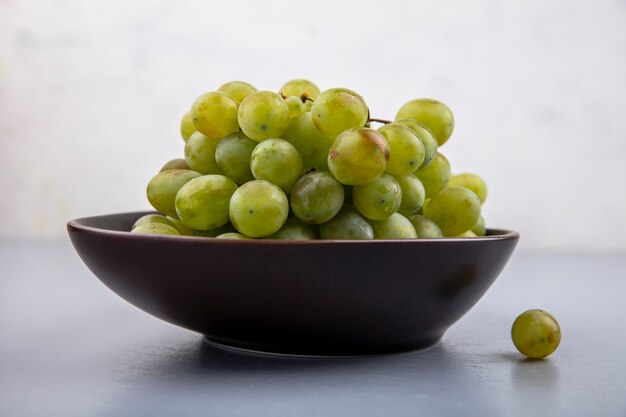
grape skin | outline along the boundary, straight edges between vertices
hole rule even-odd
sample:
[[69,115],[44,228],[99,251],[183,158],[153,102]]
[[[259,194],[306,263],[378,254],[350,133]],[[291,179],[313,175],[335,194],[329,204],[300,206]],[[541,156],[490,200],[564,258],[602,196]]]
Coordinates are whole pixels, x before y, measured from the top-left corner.
[[357,128],[344,131],[333,141],[328,154],[328,166],[333,176],[341,183],[347,185],[361,185],[369,183],[385,172],[389,158],[389,147],[386,139],[380,132],[369,128]]
[[340,210],[344,202],[344,190],[342,185],[334,179],[330,173],[325,171],[313,172],[303,176],[298,181],[294,186],[290,198],[291,208],[296,216],[301,220],[310,224],[321,224],[333,218]]
[[198,230],[210,230],[224,225],[229,222],[229,206],[230,198],[237,189],[237,185],[230,179],[222,175],[205,175],[194,179],[183,185],[177,194],[175,202],[176,211],[180,220],[190,228]]
[[[295,79],[287,82],[280,88],[279,92],[286,97],[293,96],[302,97],[304,94],[312,99],[316,99],[320,95],[320,90],[315,84],[308,80],[304,79]],[[312,101],[308,100],[303,104],[304,111],[310,111],[312,105]]]
[[409,127],[395,123],[391,123],[381,126],[378,130],[387,140],[389,147],[389,159],[386,171],[395,176],[401,176],[410,174],[418,169],[422,166],[425,155],[425,150],[422,142]]
[[282,133],[281,138],[286,140],[292,144],[298,151],[301,155],[303,162],[303,169],[306,173],[314,167],[317,171],[323,171],[328,170],[327,159],[329,149],[333,141],[321,133],[315,126],[312,121],[312,117],[310,112],[306,112],[296,117],[291,119],[285,131]]
[[186,142],[192,133],[196,131],[195,125],[193,123],[190,110],[184,114],[184,115],[181,121],[180,126],[180,132],[183,139]]
[[485,222],[483,217],[482,214],[479,218],[479,219],[475,225],[470,229],[477,236],[484,236],[486,235],[486,231]]
[[167,225],[175,228],[174,224],[168,219],[164,216],[159,214],[147,214],[137,219],[131,228],[131,230],[143,224],[150,223],[158,223]]
[[175,207],[175,201],[176,195],[182,186],[189,181],[203,174],[189,170],[179,170],[175,169],[161,172],[154,176],[148,184],[146,194],[151,205],[159,212],[171,217],[178,217]]
[[230,218],[233,224],[238,231],[243,234],[254,238],[265,237],[275,233],[281,228],[286,221],[289,209],[288,199],[282,190],[277,186],[265,180],[253,180],[242,185],[233,195],[231,199],[229,208]]
[[215,160],[219,168],[222,172],[236,183],[240,185],[245,183],[254,179],[251,169],[250,164],[252,153],[258,143],[250,139],[241,132],[236,132],[220,140],[215,151]]
[[278,94],[268,91],[259,91],[248,96],[239,104],[238,117],[239,125],[244,133],[251,139],[259,142],[265,139],[280,137],[287,127],[290,121],[289,108],[287,104]]
[[352,194],[355,208],[365,217],[372,220],[384,220],[396,212],[400,205],[402,200],[402,190],[397,180],[392,176],[388,174],[383,174],[370,183],[363,185],[354,186]]
[[285,223],[279,231],[265,238],[265,239],[288,240],[311,240],[316,239],[315,234],[309,225],[305,223],[295,219],[287,219]]
[[546,357],[553,353],[559,346],[561,338],[561,330],[557,321],[551,314],[543,310],[537,309],[532,309],[526,311],[517,317],[512,326],[511,333],[512,340],[518,351],[528,357],[537,359]]
[[433,99],[424,98],[413,100],[403,105],[396,115],[396,119],[410,118],[416,121],[423,125],[431,131],[437,140],[438,146],[442,146],[450,137],[454,128],[454,118],[450,109],[445,104]]
[[415,213],[423,206],[425,199],[425,190],[420,180],[414,174],[410,174],[405,176],[397,176],[395,177],[401,189],[402,196],[401,203],[397,211],[401,214],[407,217]]
[[291,190],[302,174],[303,168],[302,158],[296,149],[288,141],[281,139],[266,139],[258,144],[252,153],[250,166],[253,174],[256,179],[266,180],[280,187],[285,193],[289,194]]
[[161,223],[148,222],[139,225],[135,227],[131,230],[131,233],[144,234],[149,234],[172,235],[179,235],[178,231],[174,227]]
[[408,217],[408,219],[414,227],[417,234],[418,238],[423,239],[444,238],[443,233],[438,225],[432,220],[422,215],[417,214]]
[[448,186],[461,186],[467,188],[476,194],[482,204],[486,200],[487,194],[487,186],[484,180],[479,176],[475,174],[469,173],[462,173],[451,176]]
[[425,191],[425,196],[427,199],[431,198],[445,188],[448,183],[451,173],[451,169],[449,161],[441,153],[437,153],[432,163],[426,167],[418,170],[414,173],[423,184]]
[[391,216],[384,220],[370,222],[374,231],[374,235],[375,239],[406,239],[417,238],[417,234],[411,222],[405,217],[398,213],[391,214]]
[[222,174],[222,173],[215,159],[215,151],[221,139],[208,137],[200,132],[194,132],[186,142],[184,151],[185,155],[185,159],[190,168],[205,175],[212,174]]
[[221,92],[209,92],[198,97],[191,107],[191,115],[194,126],[198,131],[211,138],[218,139],[236,131],[239,129],[237,113],[238,103],[228,94]]
[[424,215],[434,221],[441,229],[444,236],[456,236],[467,231],[476,224],[479,218],[481,210],[480,202],[477,196],[469,190],[463,187],[449,187],[439,193],[427,202],[424,207]]
[[363,127],[368,120],[369,109],[361,96],[355,92],[351,90],[343,88],[334,88],[322,92],[315,100],[311,109],[312,119],[317,129],[325,135],[332,139],[347,129]]
[[173,169],[184,169],[189,170],[190,168],[185,159],[180,158],[176,158],[169,161],[163,165],[159,172],[161,172]]
[[255,87],[248,83],[241,81],[231,81],[224,84],[218,88],[218,91],[223,92],[231,96],[238,104],[249,95],[258,91]]
[[293,96],[289,96],[284,99],[288,106],[290,119],[298,116],[304,112],[304,105],[302,101],[299,97]]
[[434,159],[438,148],[438,144],[433,134],[425,127],[412,119],[403,118],[395,120],[395,123],[404,125],[410,128],[422,142],[424,147],[424,159],[421,168],[428,166]]
[[320,225],[320,235],[321,239],[347,240],[370,240],[374,238],[374,232],[372,227],[368,221],[354,207],[348,206],[343,206],[338,214],[328,221]]
[[243,234],[235,232],[231,232],[227,233],[221,234],[215,237],[218,239],[222,239],[239,240],[251,240],[252,238]]

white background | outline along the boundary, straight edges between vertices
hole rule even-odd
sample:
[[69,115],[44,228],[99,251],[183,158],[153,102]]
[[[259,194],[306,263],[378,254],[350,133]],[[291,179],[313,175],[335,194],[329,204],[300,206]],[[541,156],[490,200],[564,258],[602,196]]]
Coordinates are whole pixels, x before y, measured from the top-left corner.
[[454,136],[441,150],[450,159],[454,172],[473,171],[485,178],[490,188],[484,212],[488,225],[518,230],[523,235],[519,246],[532,249],[581,250],[626,250],[626,0],[468,1],[218,1],[152,1],[68,0],[62,1],[0,0],[0,237],[59,237],[65,235],[65,222],[73,217],[150,208],[145,199],[145,185],[165,161],[182,155],[183,143],[178,132],[179,119],[198,95],[233,79],[244,79],[260,89],[276,90],[290,78],[309,77],[323,89],[338,86],[352,88],[363,95],[375,117],[392,118],[403,103],[417,97],[434,97],[450,105],[456,117]]

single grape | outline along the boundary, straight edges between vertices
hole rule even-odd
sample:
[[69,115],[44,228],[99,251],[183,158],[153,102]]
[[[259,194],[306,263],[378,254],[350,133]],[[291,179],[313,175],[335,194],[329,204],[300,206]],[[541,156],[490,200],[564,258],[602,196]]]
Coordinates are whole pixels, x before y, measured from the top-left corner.
[[252,154],[250,165],[253,174],[256,179],[266,180],[280,187],[285,193],[289,194],[294,185],[303,173],[303,166],[302,159],[295,147],[285,140],[281,139],[267,139],[257,144]]
[[481,205],[486,200],[487,194],[487,187],[485,181],[479,176],[475,174],[469,173],[463,173],[461,174],[457,174],[452,176],[449,181],[448,186],[461,186],[467,188],[475,193],[481,202]]
[[252,238],[243,234],[235,232],[231,232],[227,233],[221,234],[215,237],[218,239],[222,239],[239,240],[251,240]]
[[512,325],[511,336],[514,344],[518,351],[528,357],[537,359],[546,357],[553,353],[559,346],[561,338],[561,332],[559,324],[553,316],[547,312],[539,309],[532,309],[526,311],[517,317]]
[[240,185],[245,183],[254,179],[250,166],[251,157],[252,153],[258,142],[252,140],[245,136],[244,132],[238,132],[227,136],[219,142],[215,151],[215,161],[222,172],[236,183]]
[[435,222],[428,218],[422,215],[413,215],[408,217],[408,219],[414,227],[417,234],[418,238],[422,239],[443,238],[443,234],[439,226]]
[[389,147],[389,159],[386,171],[395,176],[401,176],[411,174],[422,166],[425,155],[425,151],[423,143],[411,129],[404,125],[396,123],[391,123],[381,126],[378,130],[387,140]]
[[181,121],[180,128],[180,132],[183,139],[186,142],[191,134],[197,130],[194,124],[191,115],[191,111],[185,113]]
[[371,182],[385,171],[389,158],[389,146],[384,136],[376,130],[368,128],[348,129],[335,138],[330,148],[328,155],[328,165],[331,172],[336,179],[343,184],[350,185],[362,185]]
[[344,190],[342,185],[334,179],[332,175],[326,171],[320,171],[307,174],[300,178],[293,188],[290,199],[291,204],[291,208],[296,216],[301,220],[307,223],[314,224],[321,224],[333,218],[340,210],[344,202]]
[[178,217],[176,212],[175,205],[176,195],[183,185],[192,179],[202,175],[197,172],[189,170],[179,170],[175,169],[161,172],[154,176],[150,181],[147,187],[147,197],[151,205],[159,212],[172,217]]
[[167,220],[168,220],[172,223],[176,230],[182,235],[189,236],[193,236],[193,234],[194,230],[191,228],[187,226],[181,221],[177,218],[167,216]]
[[237,189],[237,185],[230,179],[222,175],[206,175],[194,179],[185,184],[180,190],[176,197],[175,204],[178,217],[184,224],[191,228],[198,230],[210,230],[224,225],[229,222],[229,206],[230,198]]
[[333,140],[320,133],[312,122],[312,117],[310,112],[305,112],[298,116],[291,119],[286,129],[280,137],[286,140],[292,144],[298,151],[301,155],[303,162],[303,168],[306,173],[313,168],[319,171],[328,170],[327,160],[328,152]]
[[168,219],[164,216],[159,214],[148,214],[141,217],[137,220],[135,222],[131,228],[131,230],[143,224],[150,223],[159,223],[167,225],[175,228],[174,224]]
[[478,220],[476,224],[470,229],[476,236],[485,236],[486,234],[486,229],[484,219],[482,215],[481,215]]
[[426,198],[431,198],[445,188],[449,180],[451,171],[450,163],[441,153],[437,153],[432,163],[426,167],[422,168],[414,173],[423,184]]
[[231,199],[229,211],[231,220],[236,229],[241,233],[254,238],[261,237],[265,237],[277,232],[282,227],[286,220],[289,210],[289,205],[287,197],[279,187],[265,180],[253,180],[242,185],[233,195]]
[[368,219],[377,220],[384,220],[396,212],[402,201],[402,192],[401,187],[397,180],[392,176],[385,173],[370,183],[363,185],[354,185],[352,195],[355,208]]
[[409,102],[402,106],[396,116],[397,119],[409,118],[415,120],[430,130],[437,140],[438,146],[442,146],[449,138],[453,132],[454,124],[454,118],[450,109],[444,104],[436,100],[430,99],[417,99]]
[[305,110],[304,104],[300,98],[295,96],[289,96],[285,98],[286,105],[288,105],[290,118],[296,117],[303,113]]
[[316,239],[315,234],[309,225],[305,223],[295,219],[287,219],[285,223],[279,231],[267,237],[266,239],[291,240],[311,240]]
[[328,221],[320,225],[320,233],[321,239],[348,240],[369,240],[374,238],[373,228],[366,219],[354,207],[348,206],[343,206],[337,215]]
[[308,80],[304,79],[295,79],[289,81],[280,88],[279,93],[280,93],[287,97],[290,96],[295,96],[300,97],[305,94],[312,99],[318,98],[320,92],[319,88],[315,84]]
[[173,227],[165,224],[159,223],[148,222],[139,225],[131,230],[131,233],[146,234],[172,235],[180,235],[177,230]]
[[361,96],[355,92],[344,88],[335,88],[323,91],[315,100],[311,109],[312,118],[315,125],[322,133],[330,138],[334,138],[347,129],[363,127],[367,123],[369,111],[365,102]]
[[237,231],[231,223],[228,223],[224,225],[213,229],[207,230],[193,230],[193,236],[200,237],[214,238],[218,236],[223,234],[237,232]]
[[478,220],[480,215],[481,209],[480,201],[473,192],[463,187],[448,187],[426,202],[424,206],[424,215],[434,221],[441,229],[445,236],[456,236],[468,230],[474,226]]
[[205,175],[212,174],[221,174],[222,172],[215,159],[215,151],[221,139],[208,137],[200,132],[194,132],[189,138],[184,148],[185,159],[190,168]]
[[191,115],[193,123],[196,129],[205,135],[213,139],[221,138],[231,133],[238,131],[239,127],[238,123],[237,110],[238,104],[234,98],[227,94],[222,92],[209,92],[198,97],[191,107]]
[[259,142],[265,139],[279,137],[285,130],[290,121],[289,108],[287,104],[278,94],[268,91],[259,91],[248,96],[240,103],[238,114],[238,118],[241,129],[249,138]]
[[173,169],[184,169],[189,170],[190,168],[185,159],[179,158],[175,159],[173,159],[169,161],[165,164],[162,167],[159,172],[161,172]]
[[405,176],[399,176],[395,177],[399,185],[400,185],[402,197],[400,205],[397,211],[406,217],[416,213],[423,205],[425,200],[425,190],[420,180],[414,174],[410,174]]
[[218,91],[223,92],[229,95],[239,104],[240,104],[242,100],[252,93],[257,92],[256,88],[250,84],[242,81],[231,81],[224,84],[218,88]]
[[403,118],[405,119],[398,119],[394,122],[396,123],[404,125],[410,128],[422,142],[424,146],[424,160],[421,167],[426,167],[434,160],[438,147],[438,143],[431,131],[422,125],[412,119]]
[[374,231],[374,239],[404,239],[417,238],[417,234],[411,222],[405,217],[398,213],[391,214],[391,216],[384,220],[370,222]]

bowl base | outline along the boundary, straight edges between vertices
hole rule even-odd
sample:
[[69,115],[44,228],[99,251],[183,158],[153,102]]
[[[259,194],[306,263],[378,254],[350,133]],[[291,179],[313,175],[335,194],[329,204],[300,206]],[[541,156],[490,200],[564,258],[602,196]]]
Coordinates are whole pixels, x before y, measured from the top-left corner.
[[254,343],[244,342],[237,340],[224,339],[212,336],[204,335],[204,341],[209,344],[218,348],[248,353],[268,355],[300,357],[316,357],[320,358],[341,357],[367,357],[399,354],[413,352],[427,349],[435,346],[441,339],[443,335],[439,335],[435,337],[420,340],[409,345],[378,347],[374,348],[352,347],[339,347],[327,346],[323,347],[303,346],[280,346]]

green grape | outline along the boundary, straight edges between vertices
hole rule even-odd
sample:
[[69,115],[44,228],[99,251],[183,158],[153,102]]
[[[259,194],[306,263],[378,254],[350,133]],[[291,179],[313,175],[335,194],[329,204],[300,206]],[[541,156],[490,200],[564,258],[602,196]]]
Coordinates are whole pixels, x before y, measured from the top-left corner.
[[389,158],[389,147],[387,141],[383,135],[377,131],[369,128],[359,128],[344,131],[333,141],[328,154],[328,165],[331,172],[336,179],[343,184],[350,185],[362,185],[371,182],[385,171]]
[[402,119],[407,118],[415,120],[430,130],[438,142],[438,146],[442,146],[449,138],[453,132],[454,124],[454,118],[450,109],[444,104],[436,100],[430,99],[416,99],[403,105],[397,114],[395,119]]
[[561,332],[559,324],[551,314],[543,310],[537,309],[532,309],[526,311],[517,317],[512,326],[511,335],[514,344],[518,351],[528,357],[537,359],[546,357],[553,353],[559,346],[561,338]]
[[374,232],[372,227],[369,223],[355,208],[348,206],[343,206],[337,215],[328,221],[320,225],[320,233],[321,239],[348,240],[369,240],[374,238]]
[[195,128],[200,132],[209,137],[214,139],[221,138],[231,133],[238,131],[239,127],[238,123],[237,110],[238,104],[236,100],[226,93],[220,92],[209,92],[198,97],[191,107],[191,115]]
[[323,91],[315,100],[312,106],[311,111],[313,122],[319,131],[330,138],[334,138],[347,129],[363,127],[367,123],[369,111],[365,102],[361,96],[355,92],[344,88],[335,88]]
[[167,220],[171,222],[178,232],[182,235],[188,236],[192,236],[194,231],[193,229],[187,226],[181,221],[177,218],[167,216]]
[[319,89],[315,84],[308,80],[304,79],[295,79],[289,81],[280,88],[279,92],[285,96],[295,96],[300,97],[304,94],[313,99],[317,98],[320,93]]
[[402,199],[397,212],[407,217],[415,213],[423,206],[425,199],[425,190],[420,180],[413,174],[395,177],[401,188],[402,194]]
[[290,118],[293,118],[298,116],[304,112],[304,105],[302,101],[299,97],[293,96],[289,96],[285,98],[286,105],[288,105]]
[[159,172],[161,172],[173,169],[184,169],[189,170],[190,168],[185,159],[179,158],[175,159],[173,159],[169,161],[165,164],[162,167]]
[[266,180],[280,187],[285,193],[289,193],[302,174],[303,168],[302,159],[295,147],[285,140],[281,139],[266,139],[257,145],[252,153],[250,166],[253,174],[256,179]]
[[425,155],[424,156],[424,160],[422,164],[422,168],[427,166],[434,160],[438,147],[438,143],[431,131],[414,120],[405,118],[396,120],[394,123],[402,124],[410,128],[422,142],[424,146]]
[[224,84],[218,88],[218,91],[223,92],[229,95],[239,104],[240,104],[242,100],[252,93],[257,92],[256,88],[250,84],[242,81],[231,81]]
[[151,179],[147,187],[147,197],[151,205],[159,212],[172,217],[177,217],[175,206],[176,195],[182,186],[189,181],[202,175],[198,172],[187,170],[178,170],[177,169],[164,171],[159,173]]
[[423,163],[425,155],[425,149],[422,142],[410,128],[404,125],[396,123],[390,123],[382,126],[377,130],[387,139],[389,147],[389,159],[386,171],[395,176],[404,176],[412,173],[421,167]]
[[143,216],[136,220],[131,229],[131,230],[143,224],[150,223],[159,223],[167,225],[175,228],[174,224],[168,219],[164,216],[159,214],[148,214]]
[[149,223],[144,223],[137,226],[132,229],[130,233],[147,234],[172,235],[179,235],[178,231],[173,227],[162,223],[158,223],[148,222]]
[[221,234],[215,237],[218,239],[222,239],[239,240],[252,240],[252,238],[243,234],[235,232],[231,232],[227,233]]
[[184,148],[185,159],[190,168],[205,175],[212,174],[220,174],[222,173],[215,159],[215,151],[221,139],[219,138],[211,138],[199,132],[194,132],[189,138]]
[[426,167],[422,168],[414,173],[423,184],[425,191],[426,198],[430,198],[434,196],[446,187],[450,177],[451,169],[449,161],[441,153],[437,153],[432,163]]
[[194,179],[185,184],[180,190],[176,197],[175,204],[178,217],[184,224],[191,228],[199,230],[210,230],[227,224],[229,220],[229,203],[232,195],[237,189],[237,185],[230,179],[222,175],[206,175]]
[[328,152],[331,145],[332,141],[320,132],[316,128],[312,121],[311,112],[306,112],[291,119],[286,129],[280,137],[286,140],[292,144],[302,156],[304,172],[307,172],[314,167],[319,171],[328,170],[327,163]]
[[477,236],[473,231],[469,230],[462,233],[451,237],[458,238],[470,238],[477,237]]
[[244,184],[233,194],[230,204],[230,217],[233,224],[237,230],[241,233],[254,238],[261,237],[265,237],[277,232],[282,227],[286,220],[289,210],[288,199],[282,190],[277,186],[265,180],[254,180]]
[[[296,79],[289,81],[280,88],[279,93],[287,97],[292,96],[296,96],[300,98],[304,95],[309,98],[314,99],[319,96],[320,92],[319,88],[313,83],[305,79]],[[311,100],[307,100],[304,104],[304,111],[310,111],[313,102]]]
[[443,234],[439,226],[432,220],[422,215],[417,214],[408,217],[409,220],[414,227],[417,234],[418,238],[422,239],[443,238]]
[[374,239],[406,239],[417,238],[417,234],[411,222],[405,217],[398,213],[394,213],[385,220],[373,221],[370,222],[374,231]]
[[402,201],[402,192],[401,187],[397,180],[392,176],[385,173],[370,183],[363,185],[354,185],[352,194],[355,208],[362,214],[369,219],[376,220],[384,220],[396,212]]
[[250,166],[251,154],[258,143],[248,138],[241,131],[230,135],[222,139],[217,146],[215,153],[215,159],[218,166],[222,172],[236,183],[240,185],[254,179]]
[[201,237],[214,238],[220,235],[228,233],[237,232],[237,231],[231,223],[228,223],[224,225],[213,229],[207,230],[193,230],[192,234],[197,237]]
[[286,129],[290,119],[288,104],[278,94],[268,91],[259,91],[248,96],[242,101],[239,107],[238,116],[239,124],[243,132],[251,139],[259,142],[265,139],[279,137]]
[[486,234],[486,229],[484,219],[482,215],[481,215],[478,220],[476,224],[470,229],[476,236],[485,236]]
[[185,113],[181,121],[180,128],[180,132],[183,139],[186,142],[191,135],[196,129],[193,123],[190,110],[189,112]]
[[344,202],[344,190],[342,185],[334,179],[330,173],[326,171],[320,171],[307,174],[300,178],[293,188],[290,199],[291,204],[291,208],[296,216],[301,220],[307,223],[314,224],[321,224],[333,218],[340,210]]
[[441,229],[445,236],[456,236],[472,228],[477,222],[480,216],[481,208],[480,202],[474,193],[463,187],[448,187],[426,202],[424,206],[424,215],[434,221]]
[[285,223],[279,231],[267,237],[266,239],[291,240],[311,240],[316,239],[315,234],[309,225],[298,220],[294,219],[287,219]]
[[476,194],[482,204],[486,200],[487,194],[487,188],[486,184],[483,179],[479,176],[475,174],[469,173],[463,173],[461,174],[453,175],[450,179],[448,186],[461,186],[467,188]]

